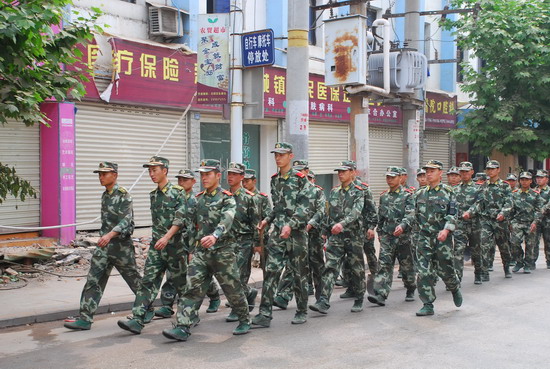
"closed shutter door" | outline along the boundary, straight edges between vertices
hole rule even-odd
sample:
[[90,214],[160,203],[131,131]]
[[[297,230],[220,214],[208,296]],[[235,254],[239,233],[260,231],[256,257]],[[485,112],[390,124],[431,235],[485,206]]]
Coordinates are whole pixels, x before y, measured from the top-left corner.
[[421,164],[423,164],[429,160],[438,160],[442,162],[444,171],[449,169],[451,164],[450,155],[451,148],[450,143],[450,136],[448,131],[428,131],[424,131],[424,138],[423,142],[424,144],[422,152],[422,159]]
[[401,128],[387,127],[381,127],[371,126],[369,129],[369,143],[370,147],[369,152],[370,156],[369,183],[370,188],[377,203],[381,192],[388,188],[385,178],[386,170],[388,166],[403,166],[403,133]]
[[[22,122],[9,121],[6,125],[0,127],[0,162],[11,167],[15,167],[17,175],[30,182],[37,192],[40,190],[40,146],[39,123],[27,128]],[[24,202],[9,195],[0,206],[0,225],[12,226],[31,227],[39,226],[40,222],[40,197],[37,193],[37,198],[27,198]],[[13,230],[5,229],[0,228],[0,234],[9,233],[17,233]]]
[[[78,103],[76,118],[76,188],[77,222],[89,221],[100,215],[100,200],[103,189],[98,182],[98,175],[93,173],[100,161],[113,161],[119,164],[118,183],[128,189],[143,171],[142,165],[156,153],[181,116],[182,112],[108,104]],[[179,170],[187,167],[187,127],[185,119],[178,127],[159,155],[171,160],[168,177],[171,182],[177,183],[175,176]],[[133,200],[135,226],[151,226],[149,192],[155,188],[146,171],[131,193]],[[99,229],[100,225],[99,221],[93,224],[80,225],[77,229]]]
[[310,122],[309,141],[309,164],[311,169],[317,174],[334,174],[334,169],[338,163],[349,159],[349,124],[342,124],[316,123]]

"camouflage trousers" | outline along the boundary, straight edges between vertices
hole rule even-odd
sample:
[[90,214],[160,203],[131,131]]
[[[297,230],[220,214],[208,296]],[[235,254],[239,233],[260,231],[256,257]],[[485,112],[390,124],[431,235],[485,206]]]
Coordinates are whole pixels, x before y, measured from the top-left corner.
[[453,233],[454,243],[454,264],[457,275],[460,281],[462,281],[464,266],[464,253],[467,246],[471,247],[471,255],[474,266],[474,270],[475,274],[481,274],[482,270],[481,247],[479,222],[476,220],[465,222],[467,221],[459,220],[456,231]]
[[487,273],[489,268],[493,265],[496,248],[498,246],[503,265],[508,265],[511,260],[509,241],[509,235],[508,222],[501,222],[485,217],[480,219],[481,231],[481,249],[482,273]]
[[452,240],[451,235],[443,242],[437,240],[438,232],[433,232],[419,231],[418,236],[417,252],[418,268],[417,285],[420,299],[424,303],[432,303],[436,300],[435,287],[437,280],[437,275],[441,278],[448,289],[453,292],[458,289],[460,283],[456,274],[454,266],[454,258]]
[[[363,246],[363,251],[366,256],[367,260],[367,264],[371,275],[375,276],[379,268],[379,262],[376,255],[376,251],[374,243],[375,239],[367,239],[365,234]],[[349,264],[347,260],[345,260],[342,267],[342,275],[343,279],[349,287],[349,279],[351,275]]]
[[402,274],[402,280],[407,290],[416,289],[413,255],[412,256],[410,234],[407,233],[399,237],[386,233],[380,233],[379,236],[380,241],[379,268],[374,280],[374,289],[377,295],[387,298],[391,290],[395,260],[399,260],[400,269]]
[[242,288],[246,296],[248,296],[250,292],[250,287],[248,286],[248,282],[250,278],[251,272],[252,255],[254,244],[252,236],[246,236],[238,237],[236,241],[236,246],[235,250],[237,266],[239,270],[239,274]]
[[[510,242],[512,259],[518,264],[524,266],[530,266],[534,263],[535,257],[534,251],[537,240],[537,232],[530,232],[530,227],[531,223],[524,223],[513,221],[510,223],[512,228]],[[522,247],[523,242],[525,245],[525,253]]]
[[[323,247],[323,239],[320,233],[317,229],[311,229],[308,233],[308,257],[309,265],[308,288],[314,287],[316,299],[319,299],[322,291],[322,277],[324,272],[325,266]],[[293,296],[293,281],[294,279],[289,268],[286,267],[278,286],[277,295],[286,300],[287,302],[292,300]]]
[[161,282],[166,271],[169,271],[171,275],[171,280],[176,290],[176,294],[181,296],[184,290],[186,282],[187,263],[186,252],[180,243],[173,243],[169,244],[162,250],[157,250],[153,247],[158,240],[152,239],[146,260],[144,273],[141,286],[136,296],[132,311],[135,318],[142,321],[147,310],[151,309],[153,303],[158,293]]
[[550,263],[550,218],[547,216],[545,216],[542,221],[540,226],[537,229],[537,233],[536,240],[534,252],[534,259],[533,263],[537,263],[538,258],[540,250],[539,242],[540,244],[541,235],[544,245],[544,251],[546,263]]
[[307,313],[308,293],[307,279],[309,274],[307,236],[305,230],[292,230],[289,238],[283,240],[280,236],[281,229],[275,226],[272,232],[266,249],[267,255],[260,308],[260,313],[267,317],[272,317],[272,308],[276,290],[284,267],[288,268],[293,278],[293,283],[292,283],[297,304],[297,312]]
[[353,231],[344,231],[339,234],[329,236],[326,253],[326,262],[325,271],[323,275],[323,288],[321,297],[328,305],[333,291],[335,282],[342,264],[346,259],[349,264],[351,275],[349,281],[350,292],[354,294],[356,299],[363,299],[366,290],[365,273],[365,266],[363,252],[364,239],[362,236],[363,232]]
[[136,264],[133,244],[131,239],[125,240],[118,240],[110,242],[105,248],[96,247],[91,260],[91,265],[88,273],[86,282],[81,295],[80,306],[80,319],[93,323],[93,316],[100,302],[108,280],[113,267],[117,269],[132,291],[136,294],[141,284],[141,277],[138,272]]
[[196,321],[198,310],[211,283],[213,275],[215,276],[230,304],[233,312],[237,315],[240,322],[250,322],[248,304],[241,284],[239,271],[237,264],[235,253],[235,249],[236,245],[220,245],[213,249],[198,248],[188,267],[187,286],[178,303],[177,324],[179,326],[191,327]]

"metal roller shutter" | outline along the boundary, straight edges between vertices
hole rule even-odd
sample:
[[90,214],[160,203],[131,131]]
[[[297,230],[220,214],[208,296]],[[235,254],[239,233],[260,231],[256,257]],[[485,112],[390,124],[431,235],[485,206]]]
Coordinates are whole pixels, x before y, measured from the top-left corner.
[[311,169],[317,174],[333,174],[335,168],[339,162],[349,159],[349,124],[320,123],[310,122],[309,141],[309,164]]
[[[155,154],[180,118],[182,112],[122,105],[85,103],[78,103],[76,118],[76,203],[77,209],[76,214],[77,222],[90,221],[100,214],[100,200],[103,189],[100,185],[96,174],[93,173],[100,161],[113,161],[119,164],[118,184],[129,188],[143,171],[142,164]],[[178,170],[187,167],[187,127],[185,119],[169,140],[160,155],[170,159],[169,179],[174,183],[178,182],[174,177]],[[134,217],[136,226],[151,226],[149,192],[155,188],[146,172],[131,192],[134,204]],[[99,229],[100,222],[78,226],[78,230]]]
[[369,177],[369,186],[377,203],[380,193],[387,189],[385,177],[386,170],[388,166],[403,166],[403,133],[402,128],[370,126],[369,129],[370,160]]
[[[15,168],[18,175],[22,178],[29,181],[38,192],[40,189],[40,130],[39,123],[27,128],[22,122],[11,121],[0,128],[0,162]],[[12,226],[35,227],[40,225],[40,197],[38,194],[36,199],[32,198],[28,198],[23,202],[10,196],[0,205],[0,225]],[[16,233],[12,230],[0,228],[0,234],[9,233]]]
[[451,164],[450,155],[451,149],[449,132],[445,131],[426,130],[424,133],[424,144],[421,156],[421,164],[423,164],[429,160],[440,160],[444,166],[443,168],[446,172],[450,167],[450,162]]

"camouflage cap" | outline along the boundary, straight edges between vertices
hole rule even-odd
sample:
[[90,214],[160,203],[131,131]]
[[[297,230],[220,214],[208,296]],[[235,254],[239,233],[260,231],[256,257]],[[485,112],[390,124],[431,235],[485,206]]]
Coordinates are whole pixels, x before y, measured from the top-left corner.
[[476,172],[476,176],[475,174],[474,180],[478,181],[481,180],[487,180],[487,176],[486,174],[482,172],[478,172],[477,174]]
[[294,160],[292,166],[293,164],[293,168],[297,170],[309,169],[309,165],[307,160]]
[[341,171],[352,170],[356,170],[356,164],[354,161],[348,160],[349,161],[344,161],[340,162],[338,167],[333,170],[335,171]]
[[97,170],[94,170],[93,173],[106,172],[113,172],[118,173],[118,164],[113,162],[100,162]]
[[520,179],[524,178],[527,179],[532,179],[532,174],[529,172],[527,171],[523,171],[525,172],[521,172],[519,176]]
[[293,152],[293,148],[292,144],[284,142],[277,142],[275,145],[274,151],[273,149],[271,152],[272,153],[280,153],[284,154],[285,153],[289,153]]
[[443,170],[443,164],[441,161],[435,160],[431,160],[427,162],[422,168],[423,169],[431,168]]
[[391,166],[389,167],[387,167],[385,175],[395,177],[400,175],[400,169],[399,167]]
[[201,172],[209,172],[215,170],[221,172],[221,165],[219,160],[213,159],[203,159],[201,161],[199,169],[196,171]]
[[399,171],[400,175],[408,175],[408,173],[407,169],[403,167],[399,167]]
[[169,160],[163,157],[158,156],[154,156],[150,158],[148,163],[143,164],[143,167],[159,166],[163,166],[168,169],[169,167]]
[[194,179],[195,177],[193,171],[192,171],[189,169],[183,169],[179,171],[175,177],[177,178],[182,177],[180,178]]
[[500,163],[496,160],[489,160],[486,164],[485,168],[488,169],[500,168]]
[[459,175],[460,174],[459,169],[458,167],[454,166],[452,167],[448,170],[446,174],[448,175],[451,174],[455,174]]
[[247,179],[255,179],[256,177],[256,171],[253,169],[246,169],[245,172],[244,178]]
[[473,165],[472,163],[467,161],[464,161],[460,163],[459,167],[459,171],[466,171],[473,170]]
[[240,174],[244,174],[245,172],[246,167],[243,164],[235,162],[231,162],[230,164],[229,162],[229,168],[228,166],[227,172],[231,172]]
[[538,169],[536,173],[536,177],[548,177],[548,171],[543,169]]
[[506,180],[511,181],[509,180],[515,181],[519,180],[518,179],[516,175],[512,173],[511,173],[507,176]]
[[421,175],[426,174],[426,171],[422,168],[418,168],[416,172],[417,177],[418,176]]
[[315,174],[313,170],[310,170],[307,175],[309,178],[314,179],[315,179]]

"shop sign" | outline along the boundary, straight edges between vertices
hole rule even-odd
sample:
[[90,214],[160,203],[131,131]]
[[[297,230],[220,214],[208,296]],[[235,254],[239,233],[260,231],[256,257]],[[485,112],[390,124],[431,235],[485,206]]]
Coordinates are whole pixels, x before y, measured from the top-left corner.
[[457,115],[457,96],[449,97],[449,95],[432,92],[427,92],[425,102],[425,127],[428,128],[452,129],[456,127]]

